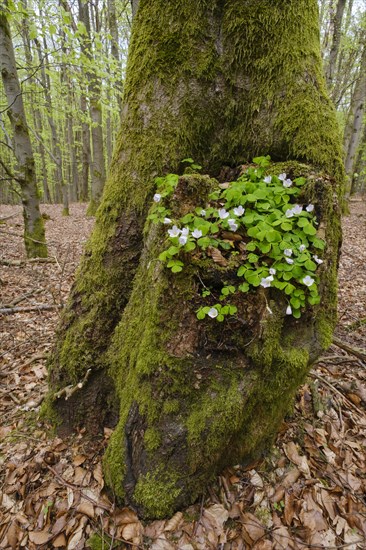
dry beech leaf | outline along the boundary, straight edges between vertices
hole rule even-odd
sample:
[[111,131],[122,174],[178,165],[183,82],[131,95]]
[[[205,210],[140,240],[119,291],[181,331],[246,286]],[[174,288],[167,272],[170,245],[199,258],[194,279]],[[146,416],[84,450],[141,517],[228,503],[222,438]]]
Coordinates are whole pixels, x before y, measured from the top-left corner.
[[102,488],[104,487],[104,483],[102,467],[101,463],[98,463],[93,471],[93,476],[100,486]]
[[168,520],[164,529],[164,531],[175,531],[183,518],[183,516],[182,512],[178,512],[169,520]]
[[[246,513],[242,515],[242,519],[243,529],[245,529],[250,540],[250,545],[256,542],[260,539],[265,536],[265,530],[260,522],[257,517],[250,513]],[[248,542],[247,536],[246,538],[247,542]]]
[[134,522],[136,523],[131,523],[124,526],[122,532],[122,538],[129,541],[134,541],[139,540],[141,533],[141,527],[140,523]]
[[52,539],[53,535],[46,531],[30,531],[29,534],[29,539],[35,544],[40,546],[46,543],[50,540]]
[[18,543],[20,531],[19,527],[16,522],[17,521],[12,521],[7,532],[8,545],[9,544],[11,546],[12,550],[16,550],[18,547]]
[[64,533],[61,533],[54,539],[52,543],[54,548],[59,548],[66,547],[67,541]]
[[207,253],[212,257],[213,261],[222,267],[226,267],[228,264],[228,262],[222,254],[218,249],[212,247],[208,247],[207,249]]
[[120,510],[116,511],[115,515],[114,516],[114,522],[116,526],[124,525],[132,523],[139,523],[139,520],[137,514],[132,510],[129,508],[125,507]]
[[80,513],[83,514],[93,519],[95,515],[95,512],[93,504],[90,501],[84,500],[77,506],[76,510]]
[[254,487],[263,489],[264,485],[262,478],[260,476],[256,470],[251,470],[248,472],[250,476],[250,481],[251,483]]
[[87,458],[85,455],[79,454],[78,456],[77,454],[73,460],[74,467],[75,466],[79,466],[85,462]]
[[229,516],[228,512],[221,504],[215,504],[204,510],[203,517],[211,523],[213,530],[214,528],[219,536],[223,531],[223,525],[227,520]]
[[299,469],[306,477],[310,477],[310,471],[306,456],[300,456],[297,447],[293,441],[289,441],[291,442],[284,444],[284,450],[287,457],[290,461],[296,465]]

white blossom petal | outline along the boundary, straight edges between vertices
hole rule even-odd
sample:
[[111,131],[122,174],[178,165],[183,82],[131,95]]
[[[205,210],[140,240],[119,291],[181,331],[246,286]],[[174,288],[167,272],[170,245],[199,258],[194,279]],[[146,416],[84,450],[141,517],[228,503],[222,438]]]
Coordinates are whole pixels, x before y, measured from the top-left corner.
[[280,179],[282,181],[286,180],[287,174],[285,173],[281,173],[280,175],[279,173],[278,179]]
[[200,213],[200,215],[204,217],[205,215],[206,217],[206,210],[202,209]]
[[269,277],[263,278],[261,280],[260,285],[265,288],[267,288],[271,286],[271,282],[273,281],[273,277],[271,276],[267,276]]
[[316,281],[308,275],[306,276],[302,279],[303,284],[304,284],[309,287],[313,285],[312,284]]
[[304,250],[306,249],[306,247],[303,243],[301,246],[300,244],[299,250],[301,253],[305,251]]
[[301,213],[303,208],[301,205],[295,204],[292,209],[294,213],[295,214],[297,215]]
[[276,273],[276,269],[272,268],[270,268],[269,271],[270,275],[275,275]]
[[214,318],[218,316],[218,310],[216,308],[212,307],[208,312],[209,313],[207,313],[209,317]]
[[263,180],[264,182],[269,184],[269,182],[270,184],[272,180],[272,176],[266,176]]
[[291,257],[293,252],[292,249],[288,249],[288,248],[284,250],[284,255],[290,257]]
[[286,257],[285,259],[288,264],[292,265],[294,262],[294,260],[290,258]]
[[320,265],[321,264],[323,263],[323,260],[317,257],[319,256],[315,255],[313,257],[316,263]]
[[228,213],[225,208],[222,208],[218,210],[218,214],[220,218],[220,219],[224,219],[228,218],[230,214],[229,215],[229,211]]
[[160,202],[161,198],[161,194],[157,193],[155,194],[154,194],[153,198],[154,202],[158,202],[156,203]]
[[202,231],[196,228],[192,233],[192,236],[197,239],[201,237],[202,237]]
[[286,315],[291,315],[292,313],[292,309],[290,305],[288,305],[286,311]]
[[175,225],[171,228],[173,229],[169,229],[168,232],[169,236],[173,238],[174,237],[178,237],[181,232],[181,230]]
[[[234,210],[233,210],[235,215],[238,216],[242,216],[244,214],[245,210],[241,204],[239,207],[234,208]],[[230,223],[230,220],[229,221]]]
[[283,187],[288,188],[292,186],[292,180],[290,179],[285,179],[283,182]]
[[294,213],[292,209],[287,209],[289,210],[286,210],[285,214],[286,218],[290,218],[294,216]]
[[172,220],[170,218],[166,217],[165,216],[163,223],[166,225],[168,225],[172,223]]
[[313,204],[309,204],[306,208],[307,213],[308,212],[312,212],[314,210],[314,206]]
[[179,244],[184,245],[187,243],[188,237],[184,235],[181,235],[179,238]]
[[181,231],[181,232],[183,236],[187,236],[189,235],[189,231],[190,231],[188,227],[184,227]]

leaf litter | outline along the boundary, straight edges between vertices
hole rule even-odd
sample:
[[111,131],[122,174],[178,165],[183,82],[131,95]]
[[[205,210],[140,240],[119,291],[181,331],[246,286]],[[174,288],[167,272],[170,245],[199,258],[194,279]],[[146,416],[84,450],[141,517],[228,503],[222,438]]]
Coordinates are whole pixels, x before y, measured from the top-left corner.
[[[247,468],[237,465],[222,472],[199,502],[163,521],[142,522],[131,508],[117,506],[104,487],[101,459],[111,433],[108,428],[98,439],[90,440],[83,430],[66,439],[52,436],[48,426],[38,420],[38,411],[47,388],[45,358],[52,345],[60,311],[67,297],[84,243],[93,225],[93,219],[85,217],[86,205],[72,205],[70,218],[61,217],[59,206],[45,205],[41,208],[49,217],[46,222],[51,262],[29,262],[25,260],[21,238],[22,230],[21,209],[13,206],[1,206],[2,216],[12,216],[0,228],[0,238],[3,243],[0,254],[0,309],[21,307],[25,310],[0,315],[0,412],[1,416],[0,441],[1,486],[0,491],[0,548],[39,550],[56,548],[78,550],[85,548],[175,550],[266,550],[339,548],[366,549],[366,362],[363,357],[366,340],[366,286],[364,272],[366,261],[366,212],[364,203],[352,202],[350,215],[344,218],[344,239],[339,277],[339,323],[336,333],[338,339],[351,349],[333,345],[314,366],[306,382],[298,391],[293,410],[283,423],[275,444],[263,462],[252,464]],[[352,353],[352,349],[361,350],[361,356]]]

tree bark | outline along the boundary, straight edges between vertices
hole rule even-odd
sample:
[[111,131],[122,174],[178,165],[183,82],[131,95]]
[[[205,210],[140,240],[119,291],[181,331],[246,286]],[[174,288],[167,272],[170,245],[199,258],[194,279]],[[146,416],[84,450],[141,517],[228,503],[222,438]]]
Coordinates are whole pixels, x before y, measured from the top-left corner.
[[345,167],[346,173],[352,180],[353,169],[358,146],[361,138],[363,118],[365,111],[366,89],[366,41],[363,46],[360,68],[359,73],[352,96],[350,110],[347,123],[344,134],[345,162]]
[[[321,350],[330,345],[336,318],[336,286],[340,225],[337,197],[344,185],[340,138],[333,107],[327,97],[320,59],[317,4],[315,0],[264,3],[214,0],[210,2],[141,0],[134,22],[125,85],[122,124],[107,184],[91,238],[65,312],[50,367],[51,392],[48,400],[66,430],[81,423],[95,430],[119,417],[104,463],[107,482],[118,497],[132,503],[145,517],[161,517],[194,500],[213,476],[225,465],[258,457],[268,448],[297,388]],[[190,263],[186,275],[172,278],[157,259],[162,245],[162,233],[148,224],[143,228],[154,191],[155,176],[182,171],[181,159],[191,157],[201,164],[208,176],[182,176],[171,204],[175,216],[205,202],[214,182],[212,176],[226,180],[238,165],[249,162],[258,154],[271,154],[276,172],[309,176],[303,199],[315,202],[327,244],[321,281],[321,305],[306,312],[299,322],[285,317],[280,297],[264,290],[250,294],[238,307],[241,312],[233,326],[200,324],[195,315],[199,279],[219,286],[235,277],[236,270],[209,262],[202,266]],[[91,368],[87,384],[67,400],[51,398],[66,386],[76,386]]]
[[341,37],[341,32],[343,15],[346,3],[346,0],[338,0],[337,5],[336,12],[335,16],[333,20],[333,28],[332,45],[330,51],[327,69],[326,72],[326,77],[328,88],[328,90],[331,90],[333,83],[339,49]]
[[105,182],[105,166],[103,136],[102,125],[102,114],[100,81],[93,66],[93,59],[91,45],[91,33],[90,24],[89,1],[79,0],[79,19],[84,24],[87,34],[87,38],[83,40],[81,47],[87,61],[87,73],[89,97],[91,125],[91,142],[92,148],[91,161],[91,200],[87,212],[88,215],[94,215],[100,202]]
[[0,10],[0,63],[1,73],[8,104],[8,115],[12,126],[14,150],[18,165],[19,176],[16,180],[20,183],[23,207],[24,227],[24,239],[27,257],[47,257],[47,250],[43,220],[39,208],[39,196],[37,185],[34,159],[24,108],[22,93],[17,74],[15,59],[9,24],[5,12]]

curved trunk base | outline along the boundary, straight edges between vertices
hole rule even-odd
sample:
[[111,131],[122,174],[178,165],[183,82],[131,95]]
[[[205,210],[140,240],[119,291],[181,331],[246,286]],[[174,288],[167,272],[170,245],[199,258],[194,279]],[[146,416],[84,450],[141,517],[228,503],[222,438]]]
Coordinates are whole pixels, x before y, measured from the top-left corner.
[[[170,515],[176,510],[193,502],[217,472],[226,466],[260,457],[270,445],[298,387],[304,381],[310,365],[324,348],[329,345],[335,323],[336,269],[339,237],[338,210],[331,183],[326,177],[316,177],[309,167],[293,162],[275,166],[275,173],[311,174],[303,198],[319,204],[321,225],[326,233],[327,249],[325,254],[327,269],[322,275],[322,306],[308,309],[299,320],[285,315],[286,299],[275,289],[258,289],[235,298],[234,303],[238,310],[237,315],[221,324],[213,319],[198,320],[195,313],[200,305],[200,289],[203,285],[218,290],[229,283],[238,285],[237,266],[221,266],[211,260],[188,260],[183,272],[174,275],[157,260],[165,237],[157,226],[150,227],[131,297],[116,331],[108,354],[111,365],[110,375],[115,381],[120,404],[119,422],[110,442],[104,463],[107,481],[117,496],[133,505],[143,517],[158,518]],[[207,176],[182,176],[171,202],[174,220],[195,206],[205,204],[208,193],[218,183]]]

